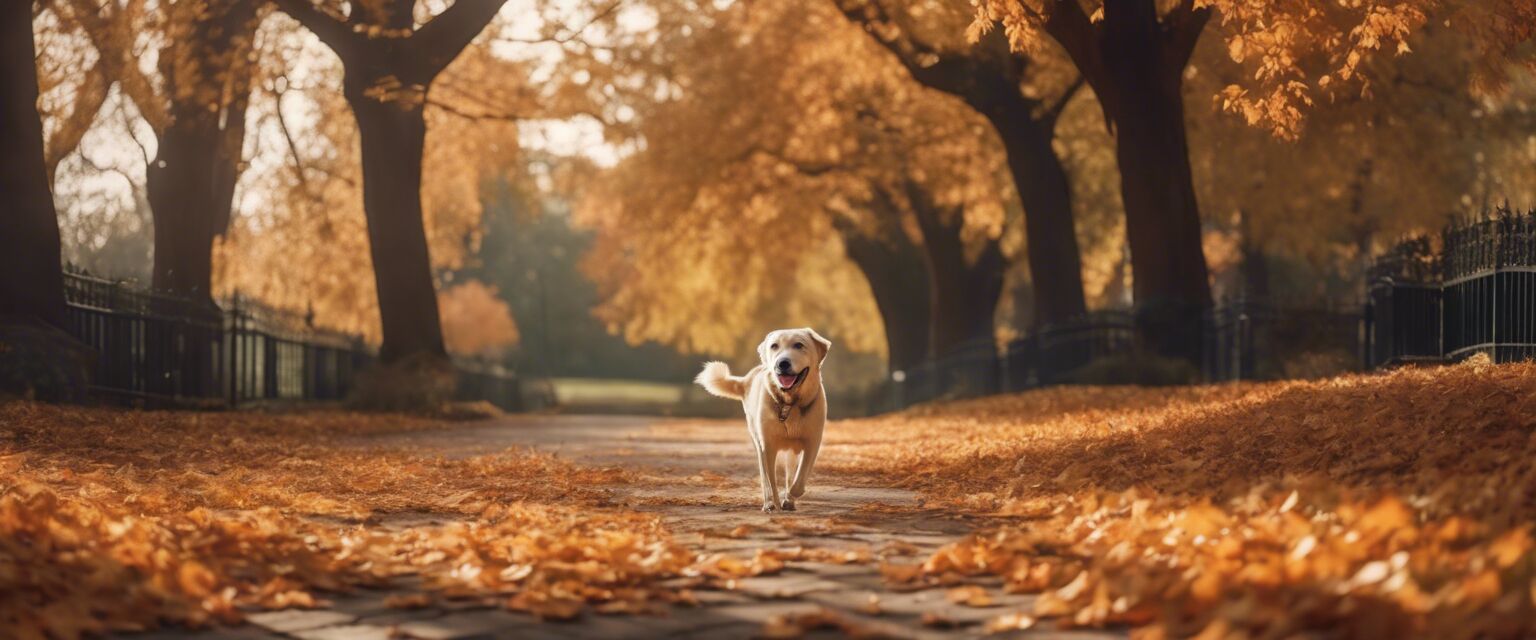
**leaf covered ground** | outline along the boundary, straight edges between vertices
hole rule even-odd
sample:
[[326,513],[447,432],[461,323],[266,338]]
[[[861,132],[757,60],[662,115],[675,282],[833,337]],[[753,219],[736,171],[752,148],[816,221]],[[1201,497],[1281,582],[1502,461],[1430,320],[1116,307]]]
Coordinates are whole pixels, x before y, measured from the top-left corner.
[[[0,628],[35,637],[44,632],[56,637],[151,628],[167,622],[191,626],[240,620],[244,609],[324,606],[324,593],[418,576],[423,590],[396,603],[402,608],[420,605],[437,595],[500,595],[508,608],[554,618],[569,617],[588,604],[608,610],[640,609],[687,595],[653,588],[654,578],[674,576],[696,562],[692,552],[672,543],[655,518],[601,508],[608,486],[628,480],[622,470],[578,468],[545,455],[516,451],[455,461],[403,451],[336,447],[338,439],[380,430],[453,428],[424,420],[322,413],[281,416],[234,413],[199,414],[82,409],[13,403],[0,406],[0,599]],[[425,516],[449,517],[446,526],[410,526]]]
[[[981,575],[1038,598],[1024,610],[998,610],[988,629],[1116,626],[1139,636],[1286,637],[1313,632],[1356,637],[1521,637],[1536,633],[1536,558],[1531,537],[1536,504],[1536,365],[1467,365],[1314,381],[1161,389],[1071,387],[927,406],[884,417],[832,423],[819,468],[829,481],[912,488],[949,511],[991,515],[994,524],[924,557],[869,553],[839,561],[877,564],[893,590],[944,587],[951,602],[985,607],[992,596],[972,585]],[[754,517],[752,480],[699,472],[669,479],[625,464],[583,466],[528,449],[450,459],[406,446],[354,446],[370,434],[462,429],[466,423],[335,413],[174,413],[72,408],[18,402],[0,405],[0,628],[56,637],[159,626],[233,622],[252,609],[325,606],[327,597],[354,587],[390,584],[400,592],[393,605],[406,608],[457,597],[489,599],[506,608],[558,620],[585,612],[648,613],[693,598],[685,588],[780,570],[786,559],[769,550],[730,557],[705,554],[618,495],[663,482],[691,484]],[[691,423],[656,426],[676,438],[742,438],[740,423]],[[763,633],[780,636],[815,628],[859,630],[840,617],[776,620]],[[773,522],[789,527],[804,516],[785,513]],[[879,517],[883,505],[869,504],[865,516]]]
[[1351,637],[1527,637],[1536,632],[1536,557],[1531,536],[1536,517],[1536,365],[1489,365],[1485,362],[1315,381],[1167,389],[1069,388],[928,406],[892,416],[849,423],[835,432],[827,466],[841,472],[875,472],[963,508],[1013,514],[1015,523],[982,531],[912,567],[886,566],[887,576],[900,581],[952,584],[964,575],[1001,575],[1010,591],[1042,594],[1032,611],[996,621],[995,627],[1130,625],[1142,637],[1288,637],[1323,629]]

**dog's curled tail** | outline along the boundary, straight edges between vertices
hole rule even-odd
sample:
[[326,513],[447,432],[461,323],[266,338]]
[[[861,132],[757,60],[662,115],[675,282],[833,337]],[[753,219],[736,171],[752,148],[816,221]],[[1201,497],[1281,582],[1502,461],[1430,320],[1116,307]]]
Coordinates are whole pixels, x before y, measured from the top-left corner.
[[695,377],[695,382],[713,395],[724,398],[738,400],[742,399],[745,394],[747,383],[746,378],[731,375],[727,364],[717,361],[713,361],[705,364],[702,371]]

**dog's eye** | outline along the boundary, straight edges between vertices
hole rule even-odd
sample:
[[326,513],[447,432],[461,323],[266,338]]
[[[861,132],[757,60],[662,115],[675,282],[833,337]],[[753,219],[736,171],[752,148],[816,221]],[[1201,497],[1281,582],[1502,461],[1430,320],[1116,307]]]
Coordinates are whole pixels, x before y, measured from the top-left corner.
[[777,343],[771,345],[770,350],[773,351],[777,351],[780,347]]
[[799,350],[803,350],[804,348],[804,344],[800,342],[797,342],[793,345],[795,349]]

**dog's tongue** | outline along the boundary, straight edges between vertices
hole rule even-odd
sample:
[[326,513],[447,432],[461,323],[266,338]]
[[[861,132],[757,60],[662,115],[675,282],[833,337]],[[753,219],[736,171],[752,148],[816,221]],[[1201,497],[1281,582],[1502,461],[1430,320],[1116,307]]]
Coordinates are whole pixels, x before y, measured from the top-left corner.
[[789,375],[779,374],[777,377],[781,388],[787,389],[793,385],[798,377],[798,375]]

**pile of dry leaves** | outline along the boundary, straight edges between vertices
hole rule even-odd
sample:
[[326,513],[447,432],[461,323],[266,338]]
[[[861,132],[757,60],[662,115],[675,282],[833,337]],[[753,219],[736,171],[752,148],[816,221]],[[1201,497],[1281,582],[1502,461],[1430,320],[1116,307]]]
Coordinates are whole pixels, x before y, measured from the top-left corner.
[[1536,364],[1490,366],[1486,362],[1327,380],[1177,389],[1067,388],[927,407],[892,416],[835,425],[825,460],[846,473],[873,474],[926,491],[940,500],[1015,516],[1016,524],[977,534],[911,567],[885,567],[888,579],[950,585],[971,574],[1001,575],[1011,591],[1043,594],[1034,611],[997,620],[994,629],[1027,627],[1045,619],[1064,626],[1130,625],[1146,636],[1285,637],[1323,628],[1357,637],[1516,637],[1536,634],[1536,556],[1531,534],[1536,518]]
[[[680,595],[652,585],[695,564],[693,553],[673,543],[653,518],[592,508],[607,497],[601,486],[625,482],[622,471],[576,468],[546,456],[517,452],[460,460],[427,459],[404,452],[337,446],[336,440],[372,430],[439,428],[436,422],[340,414],[266,415],[127,412],[13,403],[0,406],[0,628],[64,638],[91,632],[143,629],[170,622],[194,625],[239,619],[243,608],[320,607],[324,592],[389,581],[403,575],[419,576],[427,591],[412,599],[464,596],[500,599],[507,607],[549,617],[570,617],[589,605],[605,610],[638,610]],[[439,526],[395,526],[395,520],[451,521]]]

